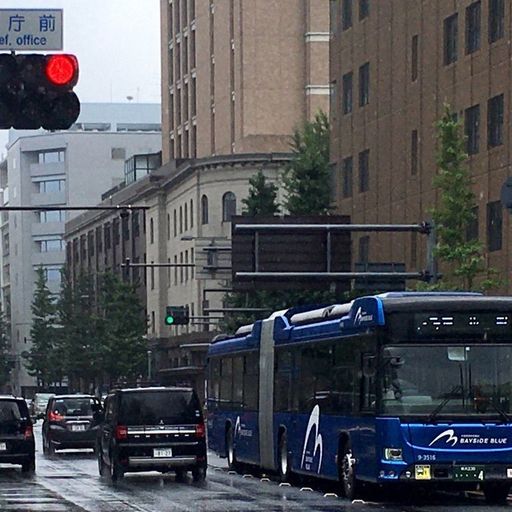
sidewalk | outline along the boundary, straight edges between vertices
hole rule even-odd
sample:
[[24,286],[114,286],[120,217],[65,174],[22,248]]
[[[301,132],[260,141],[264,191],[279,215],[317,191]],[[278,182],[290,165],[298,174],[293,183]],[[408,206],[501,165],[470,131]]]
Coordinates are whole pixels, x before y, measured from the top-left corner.
[[213,467],[217,467],[223,469],[228,469],[228,465],[227,460],[228,459],[219,457],[217,454],[209,450],[208,451],[208,464]]

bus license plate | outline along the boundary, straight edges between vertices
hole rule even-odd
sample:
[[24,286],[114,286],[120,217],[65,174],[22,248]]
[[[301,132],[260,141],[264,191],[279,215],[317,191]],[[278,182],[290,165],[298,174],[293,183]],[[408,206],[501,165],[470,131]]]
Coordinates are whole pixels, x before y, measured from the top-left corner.
[[460,466],[455,466],[453,472],[454,480],[467,481],[480,481],[484,480],[484,472],[485,468],[484,466],[466,465],[462,465]]
[[172,448],[156,449],[156,447],[153,451],[153,457],[157,458],[161,458],[172,457]]
[[1,442],[0,445],[0,451],[5,451],[7,450],[7,446],[5,442]]

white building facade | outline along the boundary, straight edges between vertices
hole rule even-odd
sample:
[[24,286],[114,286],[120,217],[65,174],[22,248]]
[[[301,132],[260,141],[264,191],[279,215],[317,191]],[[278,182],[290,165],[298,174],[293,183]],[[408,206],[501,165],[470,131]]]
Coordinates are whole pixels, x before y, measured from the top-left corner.
[[[11,207],[66,206],[85,206],[98,204],[104,192],[124,180],[124,161],[135,154],[159,152],[161,145],[159,105],[127,104],[124,111],[122,105],[88,105],[83,105],[81,117],[70,131],[50,133],[38,131],[26,132],[11,132],[6,161],[0,167],[0,183],[4,190],[2,205]],[[36,388],[35,380],[27,374],[24,364],[23,352],[30,350],[31,306],[33,298],[36,269],[42,266],[46,274],[48,286],[53,293],[58,293],[60,286],[60,271],[65,261],[65,248],[63,238],[65,222],[81,212],[58,210],[54,211],[16,211],[2,212],[0,227],[2,237],[1,252],[2,271],[1,275],[2,307],[10,324],[12,358],[15,364],[11,379],[12,392],[31,397]]]

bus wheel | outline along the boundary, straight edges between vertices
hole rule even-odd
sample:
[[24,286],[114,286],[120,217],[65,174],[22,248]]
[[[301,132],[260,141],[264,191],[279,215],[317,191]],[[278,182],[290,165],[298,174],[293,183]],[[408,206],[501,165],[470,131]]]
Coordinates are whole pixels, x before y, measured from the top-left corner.
[[510,491],[510,484],[506,483],[488,483],[483,485],[482,489],[487,503],[492,504],[506,504],[508,495]]
[[226,438],[225,442],[226,450],[226,455],[229,469],[237,471],[238,465],[236,461],[234,446],[234,440],[233,429],[230,425],[226,432]]
[[348,442],[344,450],[340,467],[340,473],[342,487],[342,491],[345,497],[351,500],[355,499],[358,493],[358,489],[356,476],[355,461],[350,444]]
[[290,469],[289,456],[287,446],[287,435],[285,431],[279,436],[278,451],[278,467],[279,477],[282,482],[288,481],[290,477]]

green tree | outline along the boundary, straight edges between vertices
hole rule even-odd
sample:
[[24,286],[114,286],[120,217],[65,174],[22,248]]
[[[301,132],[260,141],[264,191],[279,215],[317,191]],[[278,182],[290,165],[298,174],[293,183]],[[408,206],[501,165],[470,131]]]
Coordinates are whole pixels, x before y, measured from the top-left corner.
[[325,113],[321,111],[315,115],[314,121],[307,121],[301,129],[295,129],[292,139],[291,146],[293,156],[283,175],[282,179],[284,188],[287,194],[284,205],[291,215],[319,215],[328,213],[330,200],[329,140],[329,122]]
[[482,242],[477,239],[467,239],[468,228],[475,219],[476,198],[471,188],[472,180],[467,165],[468,156],[465,150],[465,139],[462,133],[461,123],[449,105],[445,105],[444,114],[436,125],[438,142],[437,157],[438,172],[433,181],[433,185],[439,192],[438,204],[430,211],[436,228],[437,242],[435,253],[441,265],[443,278],[435,287],[464,290],[469,290],[494,286],[498,283],[492,277],[493,271],[485,271]]
[[25,357],[26,361],[25,365],[30,376],[36,377],[39,386],[45,387],[58,380],[62,377],[62,367],[55,351],[56,332],[55,323],[55,315],[56,311],[53,297],[47,285],[45,273],[43,268],[39,267],[36,271],[36,278],[34,296],[31,309],[33,318],[30,332],[32,345],[29,352]]
[[0,389],[8,383],[10,375],[11,369],[11,364],[10,360],[9,347],[8,326],[4,315],[2,311],[0,311]]
[[144,315],[144,309],[136,292],[136,287],[121,280],[116,274],[108,273],[103,275],[101,281],[99,307],[100,307],[99,332],[102,342],[100,349],[104,372],[111,383],[122,378],[133,380],[144,371],[147,349],[147,344],[144,337],[147,327],[147,321]]
[[249,183],[250,187],[248,197],[242,200],[242,204],[244,205],[243,214],[251,216],[263,215],[273,216],[279,214],[279,206],[277,202],[277,186],[272,183],[267,183],[266,179],[262,171],[260,169],[259,172],[250,178]]
[[70,389],[88,392],[93,388],[102,375],[101,366],[101,341],[98,332],[98,319],[95,313],[94,292],[91,274],[81,271],[75,285],[71,281],[68,270],[64,268],[62,275],[60,296],[57,305],[57,316],[59,324],[58,337],[55,349],[59,354],[63,362],[64,372],[68,377]]

